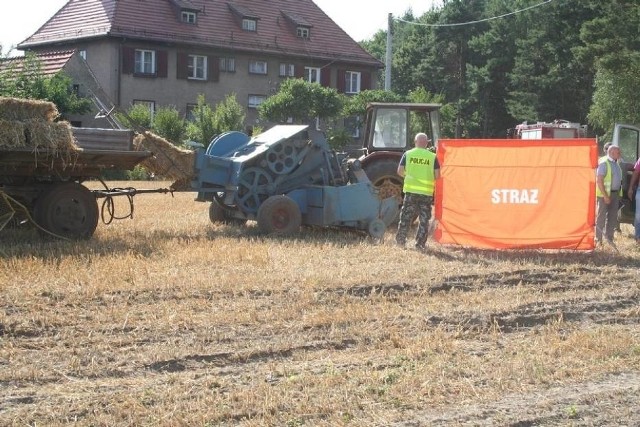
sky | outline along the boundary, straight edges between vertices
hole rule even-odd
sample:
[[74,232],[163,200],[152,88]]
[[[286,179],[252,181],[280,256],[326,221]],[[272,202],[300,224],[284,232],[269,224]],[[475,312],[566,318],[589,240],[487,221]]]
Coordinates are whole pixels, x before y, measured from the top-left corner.
[[[407,10],[411,9],[415,16],[419,16],[431,8],[432,0],[314,0],[317,5],[355,40],[360,41],[371,38],[379,30],[387,28],[388,13],[392,13],[394,17],[402,17]],[[3,0],[0,9],[0,44],[3,48],[2,52],[6,54],[9,48],[18,44],[34,33],[68,1],[66,0]],[[20,51],[12,51],[11,56],[20,55]]]

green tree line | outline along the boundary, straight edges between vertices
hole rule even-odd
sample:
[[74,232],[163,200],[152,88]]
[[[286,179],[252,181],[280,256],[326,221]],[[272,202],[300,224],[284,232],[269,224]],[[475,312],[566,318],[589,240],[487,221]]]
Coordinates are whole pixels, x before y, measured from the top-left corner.
[[[443,0],[440,5],[416,18],[409,10],[399,19],[394,19],[392,30],[392,70],[391,89],[400,96],[406,96],[413,91],[422,90],[440,97],[451,110],[453,123],[443,130],[446,136],[467,137],[503,137],[507,129],[523,121],[549,121],[563,119],[590,125],[592,132],[600,135],[610,130],[615,122],[640,123],[637,95],[640,88],[640,4],[635,0]],[[385,61],[387,30],[380,30],[372,39],[362,42],[363,47],[379,59]]]

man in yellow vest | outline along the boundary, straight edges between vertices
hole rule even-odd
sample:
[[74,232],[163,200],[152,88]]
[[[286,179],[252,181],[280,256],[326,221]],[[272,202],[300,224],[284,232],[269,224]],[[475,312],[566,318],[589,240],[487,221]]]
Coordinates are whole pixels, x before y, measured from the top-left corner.
[[406,243],[408,231],[412,221],[418,216],[419,220],[419,225],[416,235],[416,248],[424,251],[426,243],[436,180],[439,176],[440,168],[435,153],[427,149],[430,141],[425,133],[417,133],[414,140],[415,148],[404,153],[400,161],[397,171],[398,175],[405,178],[403,188],[404,196],[396,238],[397,244],[403,247]]
[[622,181],[623,175],[622,170],[618,162],[620,155],[620,151],[618,146],[610,145],[607,151],[607,158],[598,165],[596,172],[596,207],[597,211],[596,222],[596,244],[602,243],[603,234],[608,243],[615,247],[613,242],[615,229],[618,225],[618,217],[619,201],[622,194]]

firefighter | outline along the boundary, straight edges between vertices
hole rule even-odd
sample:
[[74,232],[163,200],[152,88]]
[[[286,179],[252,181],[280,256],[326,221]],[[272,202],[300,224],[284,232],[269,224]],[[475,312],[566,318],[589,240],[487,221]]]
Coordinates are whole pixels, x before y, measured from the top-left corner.
[[440,169],[435,153],[429,150],[430,141],[426,133],[417,133],[414,139],[414,148],[403,154],[397,170],[398,175],[404,178],[404,184],[403,188],[404,196],[396,237],[396,241],[399,246],[404,247],[406,243],[408,230],[413,220],[416,216],[420,219],[416,237],[415,247],[419,250],[425,250],[435,186],[435,181],[439,177]]
[[599,164],[596,173],[597,218],[596,219],[596,241],[598,244],[602,243],[603,232],[608,243],[615,247],[613,242],[614,232],[618,224],[618,215],[619,201],[622,194],[622,170],[618,162],[620,155],[620,151],[618,146],[612,145],[608,147],[606,160]]

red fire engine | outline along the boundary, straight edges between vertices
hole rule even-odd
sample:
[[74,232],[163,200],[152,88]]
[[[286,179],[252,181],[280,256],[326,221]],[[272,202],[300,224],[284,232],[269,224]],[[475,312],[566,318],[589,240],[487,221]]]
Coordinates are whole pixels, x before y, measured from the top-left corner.
[[507,131],[508,138],[525,139],[556,139],[583,138],[587,136],[587,126],[577,123],[573,123],[566,120],[555,120],[551,123],[543,122],[538,122],[534,124],[528,124],[526,121]]

